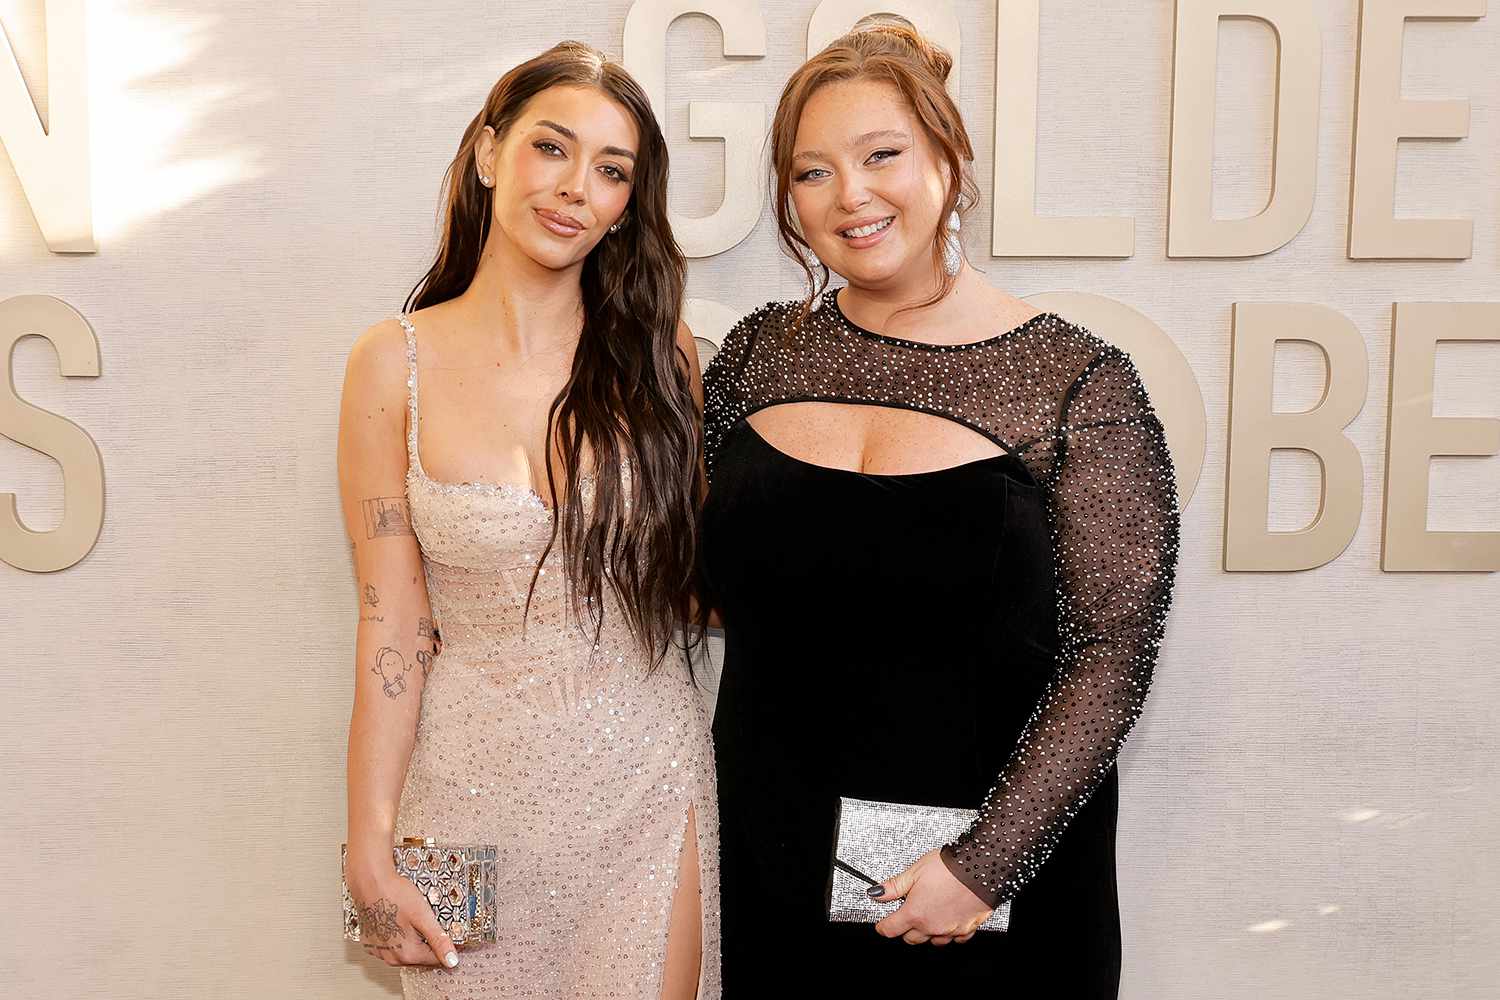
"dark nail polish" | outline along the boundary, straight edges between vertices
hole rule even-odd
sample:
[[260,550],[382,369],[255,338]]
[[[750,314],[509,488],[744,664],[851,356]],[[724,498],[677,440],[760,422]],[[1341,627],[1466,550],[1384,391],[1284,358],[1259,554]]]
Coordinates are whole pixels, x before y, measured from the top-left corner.
[[885,894],[885,890],[883,885],[874,885],[867,889],[867,894],[873,898],[877,898]]

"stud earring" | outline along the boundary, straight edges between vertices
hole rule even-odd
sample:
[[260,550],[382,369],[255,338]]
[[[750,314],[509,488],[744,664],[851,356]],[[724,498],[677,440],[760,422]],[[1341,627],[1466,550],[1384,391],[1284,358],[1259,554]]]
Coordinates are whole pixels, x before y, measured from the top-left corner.
[[944,270],[948,276],[956,276],[961,268],[963,257],[962,245],[958,235],[961,228],[961,220],[956,210],[949,215],[944,236],[943,257]]
[[490,187],[492,183],[492,178],[488,175],[481,175],[480,179],[482,184],[486,187]]

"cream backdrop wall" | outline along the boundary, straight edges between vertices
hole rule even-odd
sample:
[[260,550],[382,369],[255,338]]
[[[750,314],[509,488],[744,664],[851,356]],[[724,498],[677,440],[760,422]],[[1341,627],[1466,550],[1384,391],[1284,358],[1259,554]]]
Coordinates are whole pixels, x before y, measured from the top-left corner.
[[[49,254],[7,159],[0,155],[0,297],[39,292],[62,297],[87,316],[102,344],[102,375],[65,381],[45,340],[25,339],[15,352],[16,391],[88,429],[104,457],[106,492],[104,531],[91,555],[65,571],[37,575],[0,564],[0,647],[7,669],[0,729],[0,839],[7,868],[0,917],[0,993],[16,1000],[393,996],[395,977],[338,938],[337,877],[356,600],[333,474],[337,406],[344,354],[359,330],[396,310],[433,249],[437,182],[459,134],[499,72],[566,35],[620,54],[628,2],[243,3],[94,0],[86,4],[96,255]],[[966,227],[967,248],[993,282],[1023,295],[1072,289],[1115,297],[1150,317],[1176,341],[1201,385],[1208,429],[1202,476],[1187,511],[1175,606],[1149,706],[1123,757],[1119,862],[1126,998],[1489,998],[1500,980],[1496,674],[1500,580],[1494,573],[1382,573],[1379,558],[1392,302],[1422,300],[1500,301],[1500,19],[1409,24],[1403,75],[1407,97],[1470,99],[1469,138],[1401,145],[1397,214],[1472,217],[1473,257],[1457,261],[1350,261],[1345,255],[1358,4],[1321,0],[1312,8],[1323,32],[1316,196],[1308,226],[1280,251],[1242,260],[1167,259],[1165,249],[1174,5],[1164,0],[1046,0],[1041,21],[1037,203],[1042,214],[1134,216],[1135,254],[1127,259],[991,259],[987,210]],[[1358,326],[1369,355],[1369,399],[1347,431],[1363,458],[1363,508],[1354,542],[1333,562],[1299,574],[1222,571],[1231,304],[1238,301],[1315,302],[1340,310]],[[800,59],[815,0],[764,0],[766,58],[724,60],[718,29],[703,16],[678,19],[668,34],[667,102],[677,211],[703,216],[724,194],[720,144],[688,139],[686,99],[773,100]],[[1253,215],[1270,194],[1274,34],[1257,21],[1222,23],[1213,197],[1219,215]],[[765,214],[745,242],[691,266],[690,292],[740,311],[799,291]],[[962,0],[961,102],[975,137],[986,202],[993,159],[995,3]],[[1500,529],[1500,458],[1433,462],[1433,529]],[[1440,346],[1435,395],[1439,414],[1500,415],[1500,345]],[[62,518],[62,478],[51,460],[0,437],[0,489],[15,492],[21,517],[41,531]],[[1310,454],[1276,453],[1269,528],[1297,529],[1318,513],[1318,463]],[[0,18],[41,106],[47,93],[42,0],[2,0]],[[1310,407],[1322,394],[1322,356],[1292,344],[1279,351],[1277,406]]]

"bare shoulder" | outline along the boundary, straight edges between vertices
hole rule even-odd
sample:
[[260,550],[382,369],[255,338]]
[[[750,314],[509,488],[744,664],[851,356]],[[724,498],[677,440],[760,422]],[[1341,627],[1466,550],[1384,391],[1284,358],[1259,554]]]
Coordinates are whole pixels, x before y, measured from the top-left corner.
[[358,336],[351,347],[346,365],[345,384],[345,395],[355,394],[371,398],[387,396],[398,389],[404,393],[408,367],[407,362],[405,330],[397,319],[391,318],[372,325]]
[[977,281],[971,284],[966,296],[969,300],[961,311],[968,315],[978,315],[988,317],[992,326],[998,331],[1011,329],[1024,323],[1043,312],[1033,305],[1020,298],[993,286],[984,281]]
[[681,353],[687,355],[688,362],[696,369],[697,365],[697,338],[683,320],[679,318],[676,322],[676,345]]

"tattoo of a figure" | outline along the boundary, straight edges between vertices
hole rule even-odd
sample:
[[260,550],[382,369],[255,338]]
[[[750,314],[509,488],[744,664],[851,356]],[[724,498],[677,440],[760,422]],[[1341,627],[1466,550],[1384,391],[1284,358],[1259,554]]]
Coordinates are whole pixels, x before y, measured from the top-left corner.
[[[416,654],[417,660],[422,669],[424,680],[428,677],[435,658],[439,652],[441,647],[437,629],[430,617],[419,617],[418,626],[418,637],[419,647]],[[424,640],[431,647],[427,649],[420,648]]]
[[362,506],[368,539],[391,536],[414,535],[407,500],[399,497],[385,497],[362,500]]
[[364,587],[363,602],[373,607],[379,606],[379,597],[375,587],[368,584]]
[[388,698],[395,699],[406,691],[405,673],[411,669],[411,665],[406,663],[400,652],[390,647],[382,647],[376,655],[376,664],[370,669],[380,677],[383,683],[382,690]]
[[382,942],[394,941],[404,937],[404,933],[397,919],[397,908],[391,901],[382,898],[369,905],[361,905],[358,909],[359,924],[362,938]]

